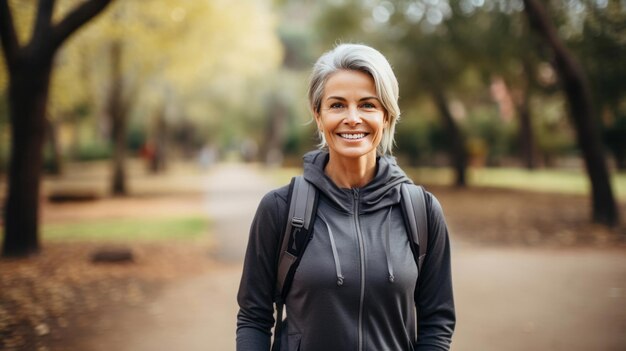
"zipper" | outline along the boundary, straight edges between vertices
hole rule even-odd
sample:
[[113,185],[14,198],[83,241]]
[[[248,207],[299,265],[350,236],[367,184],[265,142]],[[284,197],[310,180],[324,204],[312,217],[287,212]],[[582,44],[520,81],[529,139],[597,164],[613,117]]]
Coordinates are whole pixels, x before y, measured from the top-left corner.
[[365,281],[365,270],[364,247],[363,239],[362,234],[360,229],[359,214],[359,189],[353,189],[354,201],[354,217],[357,236],[359,247],[360,269],[361,280],[360,289],[359,314],[358,315],[358,350],[361,351],[363,350],[363,308],[364,303]]

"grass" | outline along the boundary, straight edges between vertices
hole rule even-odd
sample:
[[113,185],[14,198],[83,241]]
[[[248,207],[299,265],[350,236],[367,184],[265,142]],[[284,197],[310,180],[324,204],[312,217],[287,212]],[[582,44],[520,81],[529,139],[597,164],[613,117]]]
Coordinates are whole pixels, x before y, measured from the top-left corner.
[[[469,168],[468,173],[468,182],[470,186],[496,187],[544,192],[572,194],[588,194],[590,188],[588,179],[585,173],[581,170],[542,169],[533,171],[517,168]],[[455,173],[449,168],[429,168],[425,167],[413,168],[404,167],[405,172],[417,183],[441,185],[452,185]],[[626,173],[613,173],[612,178],[613,191],[616,197],[621,200],[626,200]],[[302,173],[301,169],[295,168],[285,168],[271,171],[271,177],[279,184],[287,184],[291,177]]]
[[[582,170],[562,170],[546,169],[530,171],[517,168],[481,168],[468,170],[468,184],[475,186],[497,187],[535,191],[574,194],[589,194],[590,184],[586,175]],[[406,172],[418,183],[448,185],[453,183],[453,173],[451,169],[445,168],[409,168]],[[618,199],[626,199],[626,174],[612,174],[613,191]]]
[[302,169],[297,167],[285,167],[281,168],[275,168],[267,169],[266,172],[271,180],[275,184],[278,186],[288,184],[293,176],[302,174]]
[[47,240],[66,240],[125,241],[148,240],[179,239],[186,240],[200,238],[207,235],[209,227],[209,222],[207,218],[200,216],[188,217],[144,219],[108,219],[79,222],[51,224],[44,224],[42,230],[42,239]]

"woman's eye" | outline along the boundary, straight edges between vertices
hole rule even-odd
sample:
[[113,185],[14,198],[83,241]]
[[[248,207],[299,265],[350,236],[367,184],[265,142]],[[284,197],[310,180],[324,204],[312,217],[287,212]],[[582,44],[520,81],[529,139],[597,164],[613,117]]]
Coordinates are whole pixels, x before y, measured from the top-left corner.
[[372,103],[368,102],[367,102],[362,104],[362,107],[368,109],[373,109],[377,107]]
[[343,104],[339,103],[332,103],[330,106],[331,109],[335,109],[342,108],[343,106]]

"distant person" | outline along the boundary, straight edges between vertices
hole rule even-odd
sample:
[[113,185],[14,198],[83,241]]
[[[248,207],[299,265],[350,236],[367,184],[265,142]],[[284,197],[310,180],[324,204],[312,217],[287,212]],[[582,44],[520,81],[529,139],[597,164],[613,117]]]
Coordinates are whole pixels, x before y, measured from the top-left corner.
[[[407,217],[419,218],[417,211],[407,212],[402,194],[412,183],[391,156],[395,126],[399,117],[397,80],[386,58],[375,49],[363,45],[343,44],[322,55],[314,65],[309,85],[309,102],[321,141],[320,149],[304,155],[304,179],[312,184],[319,196],[315,213],[312,217],[311,236],[299,241],[301,220],[289,216],[290,187],[284,186],[267,194],[261,201],[252,224],[238,296],[239,310],[237,321],[237,351],[277,350],[294,350],[319,351],[448,350],[455,325],[448,232],[440,204],[431,193],[423,192],[424,217],[416,222],[427,228],[426,255],[421,260],[415,255],[421,248],[412,241]],[[302,255],[290,257],[296,262],[290,288],[284,297],[278,289],[277,279],[285,277],[278,258],[291,256],[290,250],[304,244]],[[274,302],[280,307],[283,301],[289,322],[279,324],[280,335],[271,347],[271,330],[275,323]]]
[[213,145],[205,144],[201,149],[198,155],[198,161],[200,165],[201,169],[205,170],[208,169],[216,163],[217,159],[217,153],[216,149]]

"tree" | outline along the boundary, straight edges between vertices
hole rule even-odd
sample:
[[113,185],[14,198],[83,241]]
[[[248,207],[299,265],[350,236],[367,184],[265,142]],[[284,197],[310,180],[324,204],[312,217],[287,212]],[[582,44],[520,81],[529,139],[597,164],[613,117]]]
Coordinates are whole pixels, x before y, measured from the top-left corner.
[[538,0],[524,0],[526,14],[531,27],[543,40],[545,45],[549,47],[553,55],[553,66],[558,75],[568,103],[569,113],[575,128],[579,145],[582,152],[587,173],[591,182],[592,194],[593,222],[609,225],[616,225],[618,221],[618,212],[613,194],[598,127],[593,117],[593,110],[590,89],[582,68],[576,58],[572,55],[559,37],[557,31],[544,6]]
[[450,108],[451,101],[450,97],[463,86],[463,74],[469,67],[465,54],[459,47],[465,47],[462,28],[465,21],[463,17],[455,15],[452,8],[444,6],[448,2],[441,2],[436,5],[430,5],[423,8],[440,15],[437,21],[430,19],[419,19],[412,17],[410,7],[402,15],[391,19],[396,27],[403,28],[404,34],[398,38],[398,42],[404,49],[405,59],[400,62],[400,81],[408,83],[403,86],[403,97],[413,99],[425,93],[430,97],[439,117],[447,139],[446,147],[450,163],[455,175],[454,184],[458,187],[465,187],[467,183],[466,171],[468,164],[468,154],[465,134]]
[[[536,85],[534,75],[538,61],[536,53],[536,43],[529,36],[517,9],[506,9],[498,11],[491,11],[472,7],[473,14],[461,22],[461,26],[455,29],[455,34],[463,39],[455,42],[457,49],[480,70],[488,85],[494,76],[501,77],[508,91],[512,95],[512,99],[518,119],[518,133],[519,155],[525,167],[530,170],[536,168],[537,163],[535,139],[532,124],[531,95]],[[467,17],[457,13],[457,17]],[[454,12],[464,12],[458,9]]]
[[467,185],[466,172],[468,162],[467,151],[465,145],[465,138],[458,126],[449,107],[449,100],[447,99],[443,89],[438,84],[432,84],[430,88],[432,99],[443,121],[444,127],[450,142],[448,148],[455,174],[455,185],[458,187],[464,187]]
[[[254,84],[254,78],[269,77],[280,59],[280,50],[272,22],[267,19],[270,14],[261,2],[252,0],[233,3],[206,1],[164,0],[148,4],[142,0],[129,0],[115,3],[95,24],[93,30],[80,32],[64,49],[70,62],[86,62],[92,84],[83,90],[94,90],[91,110],[100,123],[99,139],[111,145],[111,175],[109,188],[112,195],[120,196],[132,191],[126,184],[125,168],[128,142],[128,130],[150,130],[153,123],[169,127],[145,132],[145,143],[154,146],[157,158],[165,152],[165,142],[178,141],[169,134],[184,120],[192,123],[191,129],[198,134],[195,140],[186,140],[186,145],[179,145],[189,152],[188,146],[199,141],[209,130],[218,135],[219,125],[242,117],[243,113],[233,113],[233,107],[245,105],[254,114],[258,115],[258,102],[245,93],[259,87],[260,83]],[[84,81],[79,70],[69,71],[75,78]],[[84,60],[78,61],[77,52],[85,56]],[[158,116],[158,121],[151,120]]]
[[400,41],[406,52],[406,59],[398,65],[401,72],[400,81],[410,83],[405,85],[403,91],[403,97],[410,99],[415,99],[423,94],[429,96],[436,110],[448,142],[445,145],[451,167],[454,171],[454,184],[458,187],[465,187],[467,183],[466,171],[468,163],[468,155],[465,135],[454,116],[450,108],[450,96],[454,87],[460,85],[459,81],[465,66],[461,64],[460,55],[449,46],[439,45],[441,41],[450,40],[451,30],[443,34],[423,34],[418,26],[411,26],[411,30]]
[[529,170],[535,169],[537,165],[535,138],[532,123],[530,101],[532,82],[532,77],[533,67],[528,57],[522,57],[522,74],[520,87],[514,100],[519,120],[520,132],[519,130],[520,155],[524,163],[525,167]]
[[576,52],[589,78],[592,89],[592,95],[597,115],[602,117],[603,135],[606,147],[613,153],[616,165],[622,171],[626,170],[626,105],[622,102],[626,100],[626,60],[622,59],[626,56],[626,28],[623,24],[626,20],[626,11],[624,11],[624,5],[617,2],[595,2],[595,4],[588,4],[584,21],[579,27],[579,34],[570,39],[571,46]]
[[8,0],[0,0],[0,36],[3,52],[9,75],[9,112],[11,127],[11,150],[8,183],[8,194],[4,213],[5,233],[2,251],[2,256],[25,256],[39,252],[38,223],[38,205],[43,152],[42,148],[45,130],[46,107],[53,62],[56,53],[63,43],[78,29],[105,9],[112,0],[91,0],[80,3],[63,18],[54,24],[52,20],[55,4],[55,0],[40,0],[37,7],[32,36],[26,44],[20,45]]
[[112,163],[113,172],[111,182],[111,193],[114,195],[126,195],[127,191],[126,178],[126,170],[125,163],[128,116],[131,98],[124,94],[126,88],[123,81],[121,65],[122,55],[122,43],[115,39],[111,44],[110,48],[111,72],[111,79],[106,106],[107,113],[111,122],[111,130],[110,137],[113,148]]

